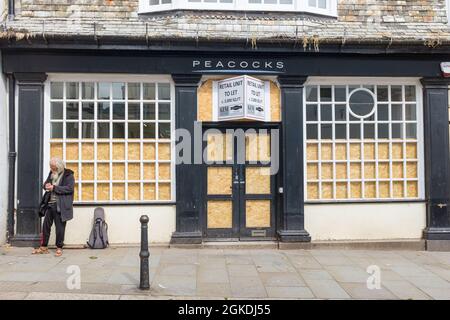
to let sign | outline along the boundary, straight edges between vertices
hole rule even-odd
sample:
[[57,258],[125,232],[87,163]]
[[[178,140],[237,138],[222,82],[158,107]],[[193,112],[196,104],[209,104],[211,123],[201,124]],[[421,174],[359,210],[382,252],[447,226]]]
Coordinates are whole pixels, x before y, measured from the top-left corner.
[[267,95],[266,82],[246,75],[219,81],[218,80],[215,86],[217,93],[217,97],[218,101],[217,106],[218,111],[217,116],[218,120],[252,119],[253,120],[265,121],[266,117],[266,109],[268,104],[267,99]]

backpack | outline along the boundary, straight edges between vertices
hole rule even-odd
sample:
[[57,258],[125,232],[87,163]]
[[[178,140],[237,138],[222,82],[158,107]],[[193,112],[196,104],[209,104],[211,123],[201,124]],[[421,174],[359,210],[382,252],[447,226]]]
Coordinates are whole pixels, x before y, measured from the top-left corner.
[[107,230],[108,232],[108,226],[105,220],[105,214],[103,208],[98,207],[94,211],[94,221],[92,229],[87,244],[91,249],[102,249],[107,248],[109,244],[108,239]]

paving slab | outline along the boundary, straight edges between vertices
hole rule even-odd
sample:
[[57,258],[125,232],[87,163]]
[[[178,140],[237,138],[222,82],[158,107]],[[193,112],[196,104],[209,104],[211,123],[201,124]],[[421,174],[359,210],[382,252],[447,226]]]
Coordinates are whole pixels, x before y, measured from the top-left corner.
[[269,298],[285,298],[306,299],[313,299],[314,295],[311,290],[307,287],[266,287],[267,293]]
[[308,286],[311,290],[313,292],[314,296],[320,299],[349,299],[350,297],[346,292],[336,281],[332,280],[305,280]]
[[373,289],[369,289],[366,283],[340,283],[341,287],[354,299],[362,299],[366,300],[370,299],[385,300],[389,300],[398,299],[398,297],[394,296],[391,292],[381,286],[379,289],[375,288]]
[[258,273],[263,283],[267,287],[290,287],[307,286],[303,280],[298,273],[292,272],[283,272],[285,273],[277,272],[273,272],[269,273]]
[[263,298],[267,297],[267,293],[260,278],[258,277],[245,276],[245,277],[239,276],[241,277],[230,277],[230,284],[232,295],[233,297],[248,298]]
[[400,299],[407,300],[428,300],[431,298],[421,290],[417,288],[408,281],[403,281],[387,280],[383,281],[381,281],[383,287],[387,288],[391,292]]

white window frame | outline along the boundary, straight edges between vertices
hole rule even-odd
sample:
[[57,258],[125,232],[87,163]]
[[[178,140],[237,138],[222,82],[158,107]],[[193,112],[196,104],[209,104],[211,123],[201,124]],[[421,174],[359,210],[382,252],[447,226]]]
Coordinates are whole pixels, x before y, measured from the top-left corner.
[[[170,110],[171,114],[170,125],[171,134],[170,139],[171,160],[162,160],[161,163],[170,163],[171,167],[170,173],[171,200],[127,200],[127,193],[128,187],[125,187],[125,200],[111,200],[112,196],[112,180],[110,180],[110,200],[97,200],[97,193],[96,189],[97,179],[97,173],[94,168],[94,200],[83,201],[81,197],[82,191],[80,187],[82,179],[78,177],[78,200],[74,204],[157,204],[174,203],[176,199],[175,158],[175,87],[172,78],[167,75],[134,75],[112,74],[48,74],[47,80],[44,83],[44,120],[43,173],[45,177],[49,171],[50,149],[51,109],[50,82],[107,82],[111,83],[120,82],[125,82],[156,83],[160,82],[169,83],[171,92],[170,99]],[[158,193],[159,177],[158,166],[155,166],[155,195],[158,199]],[[128,160],[116,161],[125,163],[125,180],[114,182],[128,184],[128,172],[127,168]],[[143,186],[146,182],[142,179],[143,173],[143,166],[141,166],[141,174],[140,185],[141,199],[143,199]],[[97,129],[94,129],[94,139],[88,139],[86,143],[93,143],[96,145],[98,139],[96,135]],[[77,162],[79,173],[83,160],[74,160],[68,162]],[[154,142],[156,146],[159,139],[157,131],[155,139],[151,139],[148,143]],[[155,148],[155,164],[160,162],[158,159],[158,148]],[[110,173],[112,176],[112,164],[114,161],[111,156],[109,161],[110,167]],[[83,108],[79,108],[79,116],[78,123],[82,123],[81,114]],[[123,122],[127,123],[128,119],[127,106],[125,112],[125,119]],[[111,147],[114,139],[111,135],[108,141]],[[139,163],[144,162],[142,148]],[[61,140],[64,146],[66,142],[66,138],[54,140]],[[76,143],[83,141],[80,135]],[[96,125],[98,123],[95,119],[91,121]],[[142,136],[139,142],[142,146],[143,141]],[[79,155],[81,155],[81,148],[79,144]],[[81,133],[81,125],[78,132]],[[96,162],[96,154],[93,161]],[[65,147],[63,148],[63,153],[65,153]],[[110,155],[112,151],[110,146]],[[165,179],[163,182],[168,183]]]
[[[423,89],[419,78],[382,78],[360,77],[309,77],[304,85],[303,94],[303,137],[304,159],[303,163],[304,181],[304,193],[305,203],[324,203],[373,202],[394,202],[417,201],[424,201],[425,195],[424,141],[423,130],[423,102],[422,95]],[[336,189],[336,179],[333,179],[333,198],[329,199],[307,199],[307,186],[308,182],[307,175],[307,165],[308,163],[306,154],[307,150],[306,111],[306,87],[309,85],[346,85],[350,86],[355,85],[367,85],[384,86],[399,85],[403,86],[414,85],[416,89],[417,140],[416,138],[417,146],[417,197],[411,198],[406,197],[400,198],[389,197],[387,198],[353,198],[337,199],[335,195]],[[364,190],[364,171],[362,171],[361,176],[362,186],[362,190]],[[320,195],[321,174],[319,169],[318,173],[319,189]],[[404,191],[406,194],[406,182],[408,178],[405,177],[401,179],[404,183]],[[361,148],[361,163],[364,163],[363,152]],[[389,178],[391,186],[390,188],[392,193],[392,181],[396,179]],[[405,173],[405,165],[406,159],[403,159],[404,167],[403,169]],[[337,161],[332,160],[334,169]],[[376,155],[376,167],[378,164],[378,155]],[[373,140],[378,143],[378,136]],[[388,162],[392,163],[391,155]],[[345,121],[349,125],[349,118]],[[379,179],[377,176],[375,180],[377,183]],[[391,105],[390,98],[387,104]],[[335,104],[334,97],[331,102]],[[348,176],[346,181],[351,181]],[[347,150],[349,143],[347,138]],[[364,140],[360,139],[362,145]],[[390,145],[393,140],[389,140]],[[334,157],[334,147],[333,149],[333,159]],[[346,160],[348,166],[349,160]],[[348,156],[349,150],[346,151]],[[401,139],[406,141],[406,138]],[[378,193],[378,186],[376,192]],[[334,139],[332,141],[334,145]]]
[[308,0],[292,0],[292,4],[267,4],[261,3],[255,4],[251,3],[247,0],[235,0],[231,3],[220,3],[220,0],[217,0],[217,3],[208,3],[203,0],[199,2],[189,2],[189,0],[171,0],[172,2],[168,4],[150,5],[150,0],[139,0],[139,5],[138,14],[175,10],[219,10],[242,11],[264,11],[287,12],[300,12],[311,13],[335,17],[337,17],[337,0],[327,0],[327,9],[322,9],[315,7],[310,7],[308,4]]

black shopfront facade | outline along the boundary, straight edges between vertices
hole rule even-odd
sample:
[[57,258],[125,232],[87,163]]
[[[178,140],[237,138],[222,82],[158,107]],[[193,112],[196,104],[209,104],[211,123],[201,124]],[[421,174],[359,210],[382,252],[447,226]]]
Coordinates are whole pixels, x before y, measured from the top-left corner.
[[[227,124],[208,122],[203,125],[217,128],[234,127],[259,127],[280,129],[280,171],[275,177],[271,191],[273,210],[269,231],[271,240],[277,240],[281,243],[309,243],[314,237],[305,225],[305,188],[309,188],[305,182],[305,112],[305,85],[311,77],[332,78],[410,78],[419,79],[422,90],[419,94],[423,105],[423,127],[419,125],[417,135],[422,137],[424,146],[423,161],[423,195],[407,202],[422,202],[426,209],[426,227],[423,231],[423,239],[427,240],[429,249],[450,248],[450,213],[448,208],[450,192],[448,89],[448,80],[441,75],[440,63],[446,60],[445,52],[435,52],[417,48],[412,49],[365,47],[325,47],[319,52],[305,52],[301,49],[288,47],[249,49],[222,45],[212,46],[174,46],[107,45],[103,46],[55,44],[30,45],[4,44],[2,48],[2,66],[9,82],[9,127],[10,137],[9,164],[10,168],[9,187],[8,233],[11,244],[19,246],[37,245],[39,239],[40,225],[37,213],[43,176],[45,122],[44,117],[45,82],[48,74],[99,74],[170,75],[174,86],[174,128],[183,128],[194,134],[197,117],[199,84],[204,76],[230,76],[249,75],[255,77],[270,77],[276,81],[280,91],[281,121],[243,124],[232,122]],[[174,200],[165,204],[176,207],[176,226],[171,238],[172,244],[198,244],[209,239],[206,221],[206,185],[195,181],[206,181],[206,169],[204,165],[192,164],[177,164],[175,170]],[[400,203],[401,199],[384,199],[383,203]],[[251,240],[251,231],[240,240]],[[366,200],[367,206],[379,200]],[[346,204],[361,203],[350,199]],[[153,204],[147,203],[150,212]],[[318,190],[325,190],[324,184]],[[394,228],[403,228],[401,224]],[[333,94],[333,102],[337,95]]]

